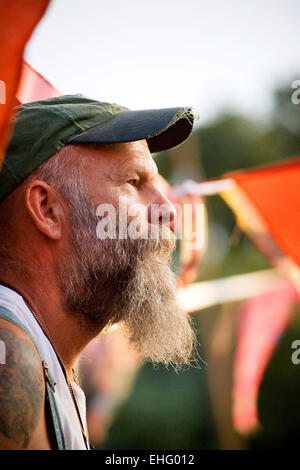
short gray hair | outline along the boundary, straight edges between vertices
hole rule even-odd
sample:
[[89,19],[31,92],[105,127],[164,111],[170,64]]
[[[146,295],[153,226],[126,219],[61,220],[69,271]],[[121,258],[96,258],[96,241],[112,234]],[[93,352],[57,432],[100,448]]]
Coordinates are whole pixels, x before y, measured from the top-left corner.
[[85,186],[82,171],[82,167],[85,157],[81,155],[80,159],[78,154],[80,150],[78,145],[67,145],[42,164],[26,179],[26,183],[29,183],[35,179],[39,179],[52,186],[63,194],[63,195],[71,204],[75,195],[85,190]]

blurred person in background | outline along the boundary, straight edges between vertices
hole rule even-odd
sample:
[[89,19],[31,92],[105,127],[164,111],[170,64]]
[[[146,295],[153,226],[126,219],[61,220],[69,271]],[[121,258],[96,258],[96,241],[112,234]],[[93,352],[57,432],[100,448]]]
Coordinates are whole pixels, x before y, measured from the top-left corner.
[[130,348],[121,327],[111,327],[107,332],[91,341],[81,354],[79,365],[80,382],[81,382],[85,392],[87,401],[87,422],[90,438],[94,446],[98,448],[104,444],[108,436],[108,431],[118,411],[130,394],[134,385],[137,374],[142,364],[140,355]]

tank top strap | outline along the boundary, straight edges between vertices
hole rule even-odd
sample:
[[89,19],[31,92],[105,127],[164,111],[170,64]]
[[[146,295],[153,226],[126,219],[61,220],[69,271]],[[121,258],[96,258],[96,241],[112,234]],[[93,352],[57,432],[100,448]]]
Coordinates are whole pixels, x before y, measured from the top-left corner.
[[42,354],[31,333],[28,328],[24,325],[14,313],[8,309],[4,307],[0,306],[0,317],[17,326],[27,334],[30,338],[34,344],[39,354],[41,361],[43,369],[46,388],[45,393],[46,407],[47,411],[50,421],[52,436],[55,445],[57,450],[67,450],[66,441],[62,427],[55,399],[55,383],[53,379],[50,371],[48,365],[44,359]]

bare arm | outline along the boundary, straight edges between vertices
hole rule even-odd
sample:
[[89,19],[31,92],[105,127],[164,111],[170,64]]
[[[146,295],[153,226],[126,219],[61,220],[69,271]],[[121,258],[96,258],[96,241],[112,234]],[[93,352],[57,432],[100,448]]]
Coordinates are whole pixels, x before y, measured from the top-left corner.
[[41,361],[35,347],[27,335],[18,328],[1,319],[0,324],[0,339],[2,347],[1,361],[6,363],[0,363],[0,449],[25,449],[32,448],[32,438],[40,420],[42,411],[44,408],[45,388]]

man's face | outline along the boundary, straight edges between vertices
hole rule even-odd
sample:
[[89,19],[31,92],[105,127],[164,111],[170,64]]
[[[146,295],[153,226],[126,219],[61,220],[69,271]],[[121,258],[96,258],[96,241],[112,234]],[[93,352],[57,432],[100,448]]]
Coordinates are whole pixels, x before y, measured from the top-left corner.
[[81,146],[82,155],[87,157],[83,168],[88,196],[95,208],[104,204],[112,204],[119,211],[119,201],[126,203],[129,220],[136,214],[140,215],[141,232],[147,234],[152,226],[158,225],[163,223],[168,226],[175,216],[175,208],[162,192],[157,168],[148,148],[146,140],[120,144],[109,145],[99,147],[95,146]]
[[[174,217],[174,208],[160,190],[157,169],[151,157],[146,142],[135,142],[110,146],[76,146],[72,157],[83,159],[82,175],[83,185],[82,189],[74,188],[73,194],[69,196],[71,232],[68,251],[58,261],[56,268],[59,283],[65,308],[78,318],[83,326],[95,332],[106,326],[121,322],[133,347],[141,354],[142,358],[156,362],[171,363],[178,367],[189,362],[195,339],[189,317],[178,307],[176,279],[170,268],[171,255],[175,247],[175,236],[167,225]],[[159,228],[159,237],[146,237],[135,239],[118,237],[114,238],[98,239],[96,229],[98,223],[97,208],[102,204],[112,204],[118,213],[119,197],[125,198],[129,209],[137,204],[141,204],[145,209],[142,229],[149,234],[149,227],[153,225]],[[151,211],[151,205],[163,205],[163,211]]]

